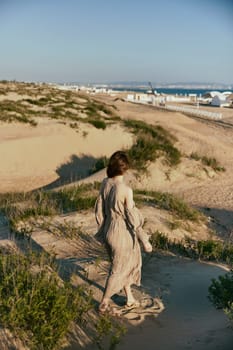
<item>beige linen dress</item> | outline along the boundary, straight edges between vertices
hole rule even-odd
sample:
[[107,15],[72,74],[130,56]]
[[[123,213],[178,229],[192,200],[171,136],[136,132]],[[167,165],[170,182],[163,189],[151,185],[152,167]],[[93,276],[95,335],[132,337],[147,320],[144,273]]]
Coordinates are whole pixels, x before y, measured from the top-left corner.
[[96,235],[97,240],[107,245],[110,255],[112,264],[110,272],[106,283],[105,296],[109,298],[114,294],[117,293],[126,286],[129,286],[133,284],[140,285],[141,277],[141,266],[142,264],[140,247],[137,236],[135,232],[135,227],[138,226],[142,219],[137,211],[127,208],[125,202],[126,195],[129,188],[124,182],[120,182],[113,178],[107,178],[103,180],[99,195],[96,202],[95,209],[96,220],[99,226],[99,229]]

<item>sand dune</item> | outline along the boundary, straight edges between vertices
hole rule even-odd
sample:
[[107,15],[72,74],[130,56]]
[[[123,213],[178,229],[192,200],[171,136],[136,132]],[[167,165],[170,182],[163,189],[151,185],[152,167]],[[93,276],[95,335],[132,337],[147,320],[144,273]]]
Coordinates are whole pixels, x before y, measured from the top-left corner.
[[[231,350],[233,341],[233,332],[226,317],[220,310],[216,310],[207,299],[208,289],[212,279],[225,272],[222,268],[167,255],[156,254],[149,258],[144,259],[143,278],[143,289],[133,291],[138,298],[161,296],[164,308],[158,312],[150,313],[141,321],[142,310],[136,311],[128,321],[129,332],[118,349],[147,349],[186,350],[190,349],[205,350]],[[129,176],[128,180],[132,187],[172,192],[178,194],[191,204],[196,205],[206,211],[213,221],[213,225],[224,237],[229,238],[233,225],[233,180],[232,176],[233,166],[232,148],[233,144],[233,130],[204,124],[178,113],[159,111],[147,106],[137,105],[114,100],[110,97],[98,97],[108,103],[115,103],[122,118],[131,118],[162,125],[177,137],[177,147],[183,152],[183,162],[172,170],[161,160],[149,165],[148,174],[139,177]],[[93,165],[98,157],[109,156],[113,151],[130,146],[134,137],[117,125],[108,126],[106,130],[99,130],[85,123],[76,130],[56,121],[44,118],[39,120],[36,128],[20,124],[0,124],[0,193],[10,191],[26,191],[50,185],[76,181],[82,178],[83,182],[101,181],[105,175],[105,170],[88,177],[88,171]],[[91,251],[62,239],[56,239],[42,231],[33,232],[32,238],[37,245],[48,252],[55,249],[59,259],[74,265],[82,264],[78,258],[84,259]],[[199,163],[191,161],[188,157],[192,151],[204,155],[216,157],[226,169],[225,173],[218,174],[209,170],[203,170]],[[80,223],[85,231],[92,235],[96,229],[93,212],[84,212],[70,215],[67,219]],[[147,208],[142,208],[144,216],[148,217],[147,230],[157,228],[162,224],[163,214]],[[100,278],[93,265],[83,263],[82,267],[89,269],[90,276],[103,287],[107,273]],[[13,245],[3,224],[0,233],[2,246]],[[71,350],[83,348],[75,339],[66,349]],[[96,299],[99,300],[103,291],[93,288]],[[14,342],[9,343],[8,336],[4,349],[9,350]],[[205,233],[200,230],[199,237],[206,238]],[[194,238],[199,233],[190,231]],[[76,275],[77,283],[81,282]],[[22,349],[19,344],[18,349]]]
[[97,129],[89,125],[81,124],[78,130],[74,130],[68,125],[45,119],[39,122],[38,126],[34,128],[30,126],[20,124],[0,125],[0,157],[1,161],[0,174],[0,192],[15,191],[26,191],[41,187],[59,179],[62,180],[76,180],[88,175],[88,170],[95,164],[96,159],[104,155],[109,157],[116,149],[129,147],[132,143],[132,135],[123,131],[121,127],[117,125],[109,127],[105,131]]

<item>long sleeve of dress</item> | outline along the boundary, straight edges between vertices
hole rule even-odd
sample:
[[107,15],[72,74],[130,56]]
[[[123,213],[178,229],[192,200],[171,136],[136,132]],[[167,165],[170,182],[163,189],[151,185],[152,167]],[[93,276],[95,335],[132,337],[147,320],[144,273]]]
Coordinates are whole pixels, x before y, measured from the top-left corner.
[[138,208],[135,205],[131,208],[125,207],[125,213],[127,220],[134,231],[137,231],[138,228],[142,227],[144,223],[144,219],[141,213]]
[[103,196],[103,183],[100,189],[100,191],[95,203],[95,218],[98,226],[98,230],[96,234],[95,233],[95,237],[99,242],[104,243],[105,241],[104,227],[105,215],[104,203]]
[[95,216],[97,224],[100,227],[103,223],[105,216],[104,201],[103,196],[104,188],[106,183],[106,179],[104,179],[100,187],[99,193],[95,203]]
[[148,242],[149,238],[148,234],[143,230],[144,219],[139,209],[134,204],[133,208],[130,209],[126,207],[125,210],[126,219],[127,219],[131,232],[144,244],[146,244]]
[[103,223],[104,217],[104,211],[102,195],[100,194],[99,194],[96,201],[95,206],[95,215],[96,221],[99,227]]

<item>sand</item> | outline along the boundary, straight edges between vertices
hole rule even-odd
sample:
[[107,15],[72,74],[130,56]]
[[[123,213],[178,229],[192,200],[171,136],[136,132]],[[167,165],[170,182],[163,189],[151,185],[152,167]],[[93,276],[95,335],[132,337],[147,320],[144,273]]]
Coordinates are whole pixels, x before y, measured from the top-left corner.
[[232,349],[233,339],[233,333],[226,316],[219,310],[214,309],[207,297],[209,284],[213,278],[226,272],[218,266],[210,266],[202,263],[176,258],[178,257],[165,257],[161,258],[153,257],[147,266],[143,275],[143,285],[150,290],[151,295],[159,288],[161,288],[162,299],[166,309],[156,317],[148,317],[145,322],[136,328],[131,327],[126,337],[119,346],[119,350],[132,349],[146,349],[150,350],[154,349],[179,350],[195,349],[202,350],[228,350]]
[[[149,297],[160,297],[163,304],[160,310],[153,312],[140,310],[127,316],[129,330],[118,349],[147,349],[186,350],[191,349],[202,350],[231,350],[233,342],[233,331],[227,318],[221,310],[216,310],[207,298],[208,288],[212,279],[226,272],[224,268],[205,264],[173,256],[156,253],[149,258],[144,259],[143,276],[143,288],[134,292],[138,298]],[[149,167],[149,175],[137,180],[131,180],[132,186],[170,192],[178,194],[191,204],[200,208],[211,218],[212,224],[220,236],[230,240],[233,229],[233,158],[232,154],[233,140],[233,130],[206,124],[177,113],[160,111],[148,106],[136,105],[120,101],[114,102],[114,97],[98,96],[99,99],[111,104],[115,103],[118,109],[118,114],[125,118],[132,118],[160,125],[169,130],[178,138],[177,147],[182,150],[184,157],[182,164],[171,171],[168,176],[164,176],[165,165],[161,161]],[[128,134],[118,126],[108,127],[105,131],[96,129],[89,125],[84,125],[77,130],[53,120],[42,119],[36,128],[20,124],[0,124],[0,192],[15,191],[25,191],[48,186],[55,186],[75,180],[92,181],[101,181],[105,175],[105,170],[88,178],[88,169],[100,156],[108,156],[114,151],[131,145],[133,141],[132,135]],[[90,251],[66,240],[49,235],[42,231],[33,233],[32,238],[35,244],[47,251],[56,250],[57,258],[67,264],[82,266],[83,261],[91,256]],[[199,164],[191,163],[187,156],[192,152],[216,157],[225,168],[226,172],[219,174],[203,171]],[[96,231],[93,211],[70,215],[68,219],[81,223],[83,229],[91,235]],[[9,245],[16,249],[3,222],[0,225],[0,240],[1,246]],[[90,264],[84,267],[89,268],[90,278],[104,286],[106,273],[100,278],[97,270]],[[160,221],[149,209],[143,208],[144,213],[152,227],[157,227]],[[83,348],[75,338],[66,349],[71,350]],[[100,300],[103,291],[93,288],[96,299]],[[9,338],[3,342],[6,350],[10,348]],[[231,111],[227,110],[227,120],[231,119]],[[205,233],[199,231],[199,239]],[[81,280],[77,274],[77,284]],[[17,349],[23,350],[21,345]]]
[[109,157],[117,148],[125,148],[131,145],[132,141],[132,136],[128,133],[122,132],[122,128],[116,125],[111,126],[105,131],[97,129],[89,125],[81,125],[78,130],[72,129],[69,124],[65,125],[46,118],[40,121],[37,127],[19,124],[0,124],[0,157],[1,161],[0,174],[0,192],[15,191],[29,191],[47,185],[56,181],[61,183],[79,179],[88,175],[88,171],[95,163],[98,158],[105,155]]
[[[233,231],[233,157],[232,153],[233,145],[233,128],[226,128],[212,124],[207,124],[176,112],[161,111],[151,106],[141,105],[123,102],[119,100],[115,102],[119,110],[119,114],[124,118],[131,118],[145,121],[152,124],[159,124],[176,136],[178,140],[176,145],[182,152],[184,158],[181,165],[169,171],[167,179],[164,174],[164,167],[160,166],[151,165],[151,177],[143,179],[142,186],[146,185],[151,189],[171,192],[177,194],[190,204],[196,206],[207,213],[206,209],[212,218],[218,230],[227,233],[228,239]],[[218,175],[208,171],[198,170],[198,164],[187,159],[192,152],[197,152],[199,155],[216,158],[226,171]],[[220,111],[223,115],[223,121],[233,121],[233,109],[217,108],[212,107],[213,111]],[[101,96],[100,100],[110,103],[113,101],[111,97]]]

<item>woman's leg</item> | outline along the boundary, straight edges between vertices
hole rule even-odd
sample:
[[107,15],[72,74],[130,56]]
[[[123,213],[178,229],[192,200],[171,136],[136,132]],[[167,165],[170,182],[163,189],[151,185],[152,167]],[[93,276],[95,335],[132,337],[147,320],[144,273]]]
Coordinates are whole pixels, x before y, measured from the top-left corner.
[[109,288],[109,281],[111,277],[109,276],[106,282],[105,290],[101,301],[99,305],[99,311],[106,311],[108,309],[110,302],[111,296],[112,298],[111,288]]
[[100,304],[99,305],[99,311],[102,312],[107,311],[109,306],[110,300],[109,298],[103,297]]
[[126,305],[130,305],[134,303],[135,301],[135,299],[133,295],[131,290],[131,286],[129,285],[128,285],[124,287],[124,290],[126,295],[127,301],[126,300]]

